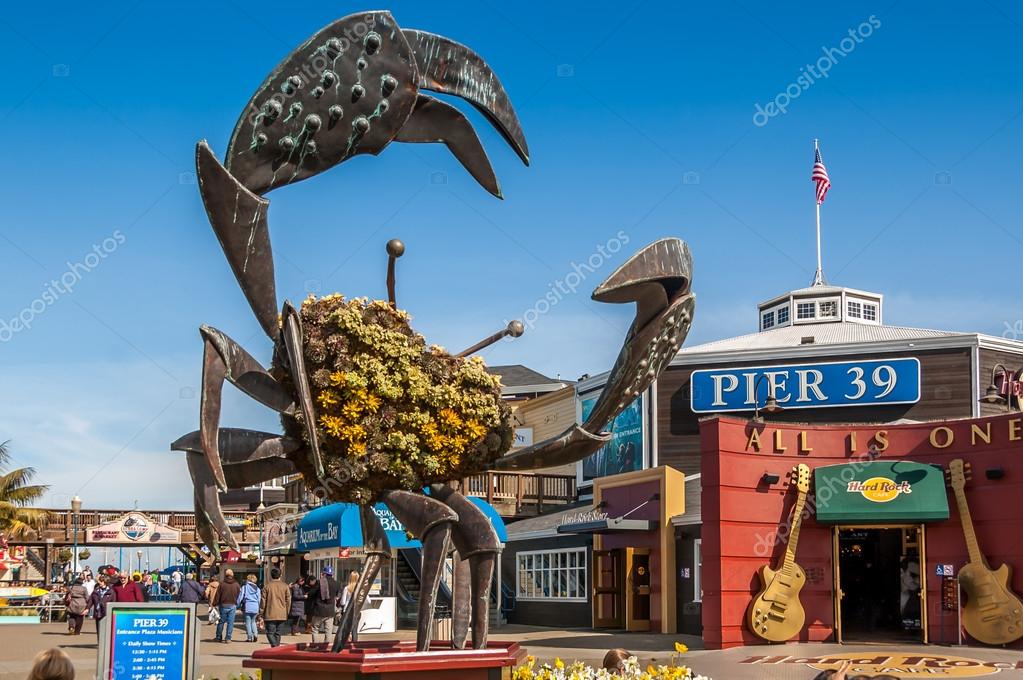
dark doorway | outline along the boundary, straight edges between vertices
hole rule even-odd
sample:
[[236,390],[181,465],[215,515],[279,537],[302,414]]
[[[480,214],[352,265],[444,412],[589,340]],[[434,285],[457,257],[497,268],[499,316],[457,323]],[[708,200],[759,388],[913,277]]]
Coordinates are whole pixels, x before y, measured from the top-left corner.
[[920,543],[919,529],[915,527],[899,528],[857,528],[839,529],[838,542],[840,609],[843,641],[923,640],[920,602]]

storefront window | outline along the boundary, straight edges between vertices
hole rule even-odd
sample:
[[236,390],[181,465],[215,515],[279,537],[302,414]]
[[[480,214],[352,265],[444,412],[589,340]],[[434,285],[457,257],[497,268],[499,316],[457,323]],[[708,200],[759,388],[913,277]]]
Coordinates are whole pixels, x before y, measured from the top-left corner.
[[552,599],[578,601],[585,601],[587,594],[587,583],[586,548],[579,548],[566,550],[521,552],[517,556],[517,598],[521,600],[541,600]]

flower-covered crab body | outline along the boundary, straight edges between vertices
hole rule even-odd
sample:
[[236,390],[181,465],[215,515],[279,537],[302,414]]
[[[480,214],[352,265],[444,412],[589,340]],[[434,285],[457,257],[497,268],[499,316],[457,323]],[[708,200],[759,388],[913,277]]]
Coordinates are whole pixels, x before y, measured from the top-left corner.
[[[316,431],[327,478],[344,481],[331,496],[336,500],[363,503],[375,502],[382,492],[392,488],[413,491],[485,470],[511,447],[510,409],[501,397],[500,380],[487,372],[481,359],[456,357],[437,346],[431,346],[411,328],[409,315],[385,302],[331,295],[306,298],[299,311],[303,330],[303,352],[316,412]],[[309,445],[305,423],[300,416],[281,418],[286,434]],[[296,456],[296,463],[311,487],[318,485],[317,477],[304,456]],[[282,366],[274,365],[281,375],[287,375]]]

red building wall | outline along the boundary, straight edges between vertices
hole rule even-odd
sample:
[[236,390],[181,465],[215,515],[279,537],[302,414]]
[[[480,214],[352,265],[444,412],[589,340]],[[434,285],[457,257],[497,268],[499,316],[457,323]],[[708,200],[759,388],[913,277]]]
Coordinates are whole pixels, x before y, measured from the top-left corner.
[[[756,428],[760,448],[751,442],[752,424],[747,420],[714,417],[701,422],[703,542],[703,638],[709,649],[764,643],[744,627],[745,609],[760,587],[755,571],[766,562],[777,566],[786,546],[787,533],[784,529],[797,493],[786,484],[791,468],[801,461],[813,468],[863,460],[871,443],[883,449],[878,460],[909,460],[946,466],[949,460],[959,457],[973,465],[973,480],[965,487],[980,545],[993,568],[1004,562],[1015,568],[1012,583],[1014,592],[1023,593],[1023,456],[1023,418],[1018,413],[999,417],[903,425],[763,425]],[[808,576],[801,598],[807,622],[796,641],[832,640],[835,629],[831,525],[818,525],[812,514],[803,521],[796,557]],[[950,520],[926,524],[926,563],[920,566],[927,583],[928,630],[931,642],[955,640],[955,617],[946,615],[944,631],[941,627],[940,578],[935,575],[935,564],[952,563],[958,568],[967,562],[967,551],[954,498],[949,494]],[[987,480],[985,470],[996,467],[1004,469],[1003,479]],[[761,479],[765,472],[779,475],[781,482],[767,487]],[[980,437],[990,429],[990,445]],[[1023,649],[1023,640],[1012,645]]]

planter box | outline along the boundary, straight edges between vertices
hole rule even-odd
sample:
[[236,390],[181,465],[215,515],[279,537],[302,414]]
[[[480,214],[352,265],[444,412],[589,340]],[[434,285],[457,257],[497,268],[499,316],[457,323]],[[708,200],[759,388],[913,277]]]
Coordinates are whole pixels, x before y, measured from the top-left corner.
[[452,650],[448,641],[434,641],[429,652],[415,652],[415,642],[377,641],[354,644],[338,654],[331,654],[327,645],[297,644],[259,650],[242,663],[245,668],[260,669],[262,680],[415,680],[431,680],[442,676],[446,680],[500,680],[509,676],[510,670],[525,657],[526,651],[514,642],[490,642],[485,650]]

